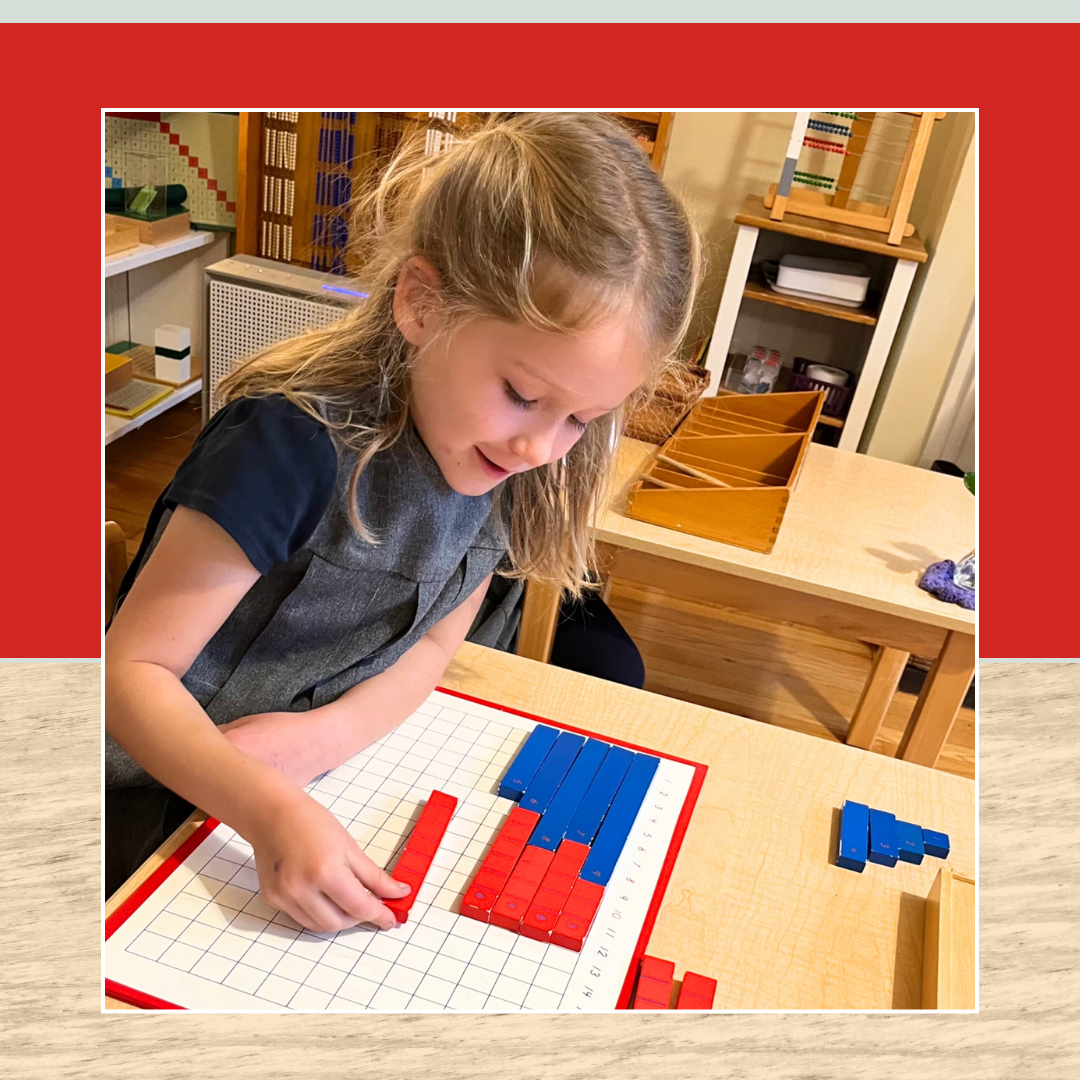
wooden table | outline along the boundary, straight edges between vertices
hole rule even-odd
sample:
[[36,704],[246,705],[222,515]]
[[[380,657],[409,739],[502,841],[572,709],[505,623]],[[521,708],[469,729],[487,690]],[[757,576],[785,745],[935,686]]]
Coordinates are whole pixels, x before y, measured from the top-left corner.
[[[922,1000],[924,912],[941,863],[928,857],[920,867],[900,862],[894,869],[870,864],[861,875],[834,866],[838,812],[846,797],[895,813],[897,817],[949,833],[953,847],[947,865],[962,878],[975,878],[976,791],[970,780],[671,699],[468,644],[460,649],[442,682],[447,688],[709,765],[709,770],[648,945],[648,953],[675,961],[677,979],[688,969],[717,978],[716,1008],[919,1008]],[[195,815],[107,904],[107,915],[195,828],[203,815]]]
[[[610,505],[594,530],[607,575],[660,588],[673,596],[748,610],[783,621],[815,627],[835,636],[877,645],[871,671],[848,732],[847,744],[868,749],[877,733],[910,654],[935,659],[896,755],[908,761],[932,767],[947,739],[975,671],[975,613],[937,600],[916,586],[921,571],[936,560],[961,558],[975,545],[976,503],[957,478],[863,455],[811,444],[772,553],[765,555],[631,519],[622,514],[628,487],[658,448],[625,438],[618,449]],[[543,661],[548,659],[558,610],[557,592],[529,582],[518,643],[518,654]]]

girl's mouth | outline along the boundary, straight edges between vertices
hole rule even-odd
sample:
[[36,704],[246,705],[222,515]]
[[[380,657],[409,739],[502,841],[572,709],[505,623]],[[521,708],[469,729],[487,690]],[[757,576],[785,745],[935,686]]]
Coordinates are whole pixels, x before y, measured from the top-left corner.
[[483,468],[490,476],[496,479],[502,479],[509,475],[509,471],[502,468],[493,462],[476,446],[476,452]]

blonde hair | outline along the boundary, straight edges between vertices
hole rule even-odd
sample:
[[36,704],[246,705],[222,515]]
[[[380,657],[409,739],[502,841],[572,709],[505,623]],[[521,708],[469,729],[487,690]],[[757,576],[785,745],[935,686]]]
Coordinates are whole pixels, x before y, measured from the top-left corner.
[[[589,526],[605,495],[615,433],[621,432],[626,410],[644,405],[667,367],[678,364],[677,353],[688,326],[701,271],[700,244],[681,201],[667,189],[634,139],[619,123],[600,114],[521,113],[498,116],[436,156],[425,155],[421,138],[407,141],[358,207],[353,229],[367,300],[339,322],[264,349],[219,385],[223,400],[280,393],[324,423],[358,455],[350,486],[350,511],[360,535],[375,542],[355,512],[355,487],[366,464],[401,437],[409,420],[410,367],[414,351],[395,324],[393,305],[397,278],[409,259],[422,256],[439,275],[439,303],[451,327],[478,316],[571,333],[614,311],[633,312],[651,361],[647,379],[616,412],[594,420],[563,460],[508,477],[495,493],[495,508],[513,566],[508,576],[538,578],[580,596],[595,555]],[[374,414],[368,403],[373,389],[378,393]]]

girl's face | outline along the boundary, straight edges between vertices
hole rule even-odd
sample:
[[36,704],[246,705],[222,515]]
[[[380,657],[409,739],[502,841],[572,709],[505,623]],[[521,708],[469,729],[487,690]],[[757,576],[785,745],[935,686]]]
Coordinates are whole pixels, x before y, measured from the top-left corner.
[[543,332],[527,325],[486,318],[472,319],[447,336],[437,333],[442,324],[430,312],[418,318],[408,300],[408,286],[399,281],[401,312],[394,304],[399,327],[418,352],[412,375],[411,412],[419,434],[453,491],[474,496],[488,492],[508,476],[560,460],[581,437],[587,424],[619,406],[646,376],[645,353],[631,319],[611,318],[577,334]]

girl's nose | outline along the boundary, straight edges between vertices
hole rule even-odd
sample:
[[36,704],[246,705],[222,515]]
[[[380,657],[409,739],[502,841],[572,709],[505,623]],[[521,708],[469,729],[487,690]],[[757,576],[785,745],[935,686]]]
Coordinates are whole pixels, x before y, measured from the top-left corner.
[[553,450],[557,432],[553,426],[546,426],[530,433],[516,435],[510,442],[511,452],[531,469],[542,466],[553,459]]

